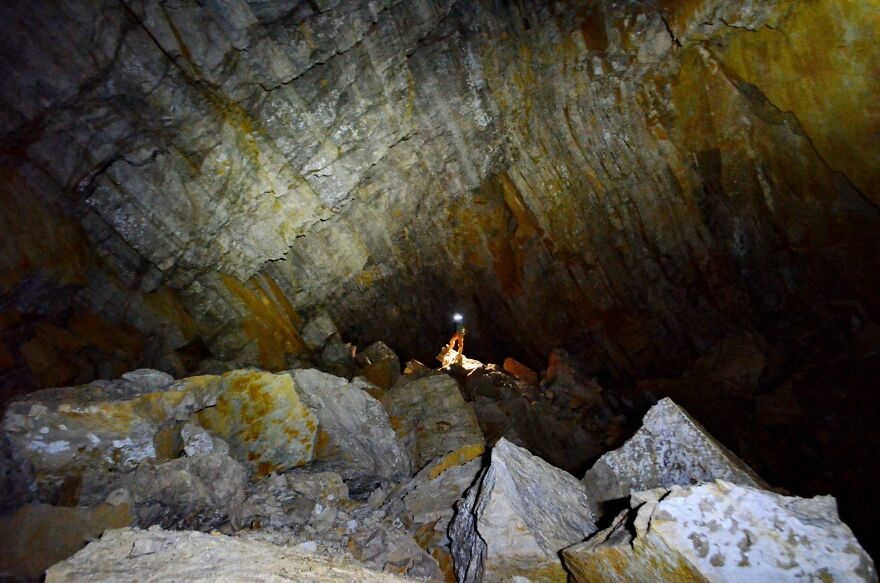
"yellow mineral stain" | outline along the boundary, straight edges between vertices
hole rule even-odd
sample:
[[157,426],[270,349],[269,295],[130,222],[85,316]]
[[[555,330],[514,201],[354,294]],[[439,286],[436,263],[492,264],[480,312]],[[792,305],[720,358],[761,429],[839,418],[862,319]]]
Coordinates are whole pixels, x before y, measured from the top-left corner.
[[243,323],[243,330],[246,336],[256,341],[259,349],[261,367],[267,370],[278,371],[286,368],[285,355],[303,352],[307,349],[297,329],[301,323],[301,319],[274,280],[266,275],[257,275],[244,284],[231,276],[221,273],[220,277],[224,285],[245,307],[249,313]]
[[430,470],[428,475],[431,480],[436,478],[448,469],[452,467],[463,465],[482,455],[485,451],[485,443],[476,443],[467,445],[447,454],[435,465]]
[[775,27],[733,34],[723,46],[713,49],[727,68],[744,80],[759,88],[775,107],[794,114],[825,162],[833,169],[843,172],[861,191],[876,202],[880,202],[880,111],[876,104],[880,91],[880,45],[877,41],[877,32],[880,28],[880,5],[875,1],[853,0],[810,0],[795,3]]

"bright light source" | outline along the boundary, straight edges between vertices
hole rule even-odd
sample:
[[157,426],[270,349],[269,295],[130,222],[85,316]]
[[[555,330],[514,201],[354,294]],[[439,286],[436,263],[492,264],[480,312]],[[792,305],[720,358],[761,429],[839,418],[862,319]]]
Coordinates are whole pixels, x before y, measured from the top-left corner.
[[455,313],[453,316],[453,320],[456,322],[462,322],[463,320],[463,315],[459,313]]

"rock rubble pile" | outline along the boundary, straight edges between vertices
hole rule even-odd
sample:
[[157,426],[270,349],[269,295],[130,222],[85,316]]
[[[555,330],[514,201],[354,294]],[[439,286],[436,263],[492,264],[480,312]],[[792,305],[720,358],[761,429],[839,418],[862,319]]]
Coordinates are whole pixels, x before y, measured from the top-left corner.
[[[436,371],[410,362],[402,375],[399,361],[386,345],[374,345],[362,359],[352,355],[355,377],[350,379],[307,368],[278,373],[242,370],[175,380],[159,371],[137,370],[118,380],[37,392],[8,404],[2,419],[3,549],[0,574],[34,579],[47,570],[46,581],[219,580],[526,582],[806,580],[877,581],[873,562],[838,517],[833,497],[804,499],[777,494],[670,399],[661,400],[645,416],[642,426],[624,445],[599,457],[581,479],[528,451],[542,452],[540,427],[529,427],[523,420],[547,425],[573,423],[590,413],[595,423],[578,425],[597,448],[610,427],[620,427],[611,402],[594,382],[576,378],[557,354],[554,370],[542,380],[522,366],[450,366]],[[517,417],[516,408],[535,408],[533,416]],[[629,506],[615,515],[609,510],[621,501]],[[315,324],[314,342],[325,336]]]

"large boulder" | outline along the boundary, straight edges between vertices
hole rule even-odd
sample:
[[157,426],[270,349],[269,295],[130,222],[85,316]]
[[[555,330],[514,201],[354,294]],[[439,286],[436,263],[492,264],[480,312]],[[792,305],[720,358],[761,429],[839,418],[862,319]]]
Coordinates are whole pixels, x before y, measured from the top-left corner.
[[381,509],[389,517],[400,521],[414,540],[437,561],[449,581],[455,581],[455,576],[449,544],[448,527],[455,513],[455,505],[468,487],[472,485],[482,466],[482,449],[456,460],[449,457],[440,458],[419,471],[412,479],[401,485],[388,494],[387,499]]
[[872,559],[859,545],[849,528],[839,520],[834,499],[825,495],[809,499],[788,497],[762,490],[719,480],[711,483],[635,494],[632,501],[634,510],[622,512],[608,529],[598,533],[589,540],[563,550],[563,561],[578,583],[641,581],[748,582],[753,581],[850,581],[877,582],[877,576]]
[[250,370],[228,372],[223,375],[223,389],[220,393],[215,406],[198,412],[197,417],[202,426],[228,443],[233,457],[249,465],[257,477],[303,465],[313,460],[318,428],[318,419],[302,400],[291,375],[284,373],[276,374]]
[[204,376],[175,381],[163,372],[142,370],[128,373],[120,380],[95,382],[84,386],[40,390],[9,403],[2,420],[2,429],[6,436],[0,461],[4,466],[0,473],[4,480],[16,484],[22,479],[28,482],[28,490],[38,501],[66,504],[75,503],[83,474],[93,471],[128,472],[145,460],[161,461],[176,457],[178,452],[174,444],[175,425],[190,418],[196,411],[215,405],[226,384],[226,377]]
[[367,384],[357,380],[352,382],[314,369],[290,371],[303,402],[314,415],[318,426],[311,468],[320,471],[332,471],[344,476],[354,494],[376,481],[401,478],[410,474],[410,461],[389,421],[388,415],[380,402],[366,393]]
[[644,417],[642,427],[623,446],[602,456],[584,476],[583,482],[592,500],[598,503],[628,497],[631,492],[661,487],[668,488],[675,485],[688,485],[716,479],[722,479],[747,486],[766,487],[765,483],[743,462],[709,435],[705,429],[669,398],[665,398],[652,407]]
[[133,581],[165,581],[188,582],[221,581],[281,581],[322,582],[355,581],[363,583],[405,582],[409,579],[375,571],[343,558],[333,559],[266,542],[188,531],[166,531],[156,527],[147,530],[129,529],[108,530],[100,540],[92,543],[72,557],[49,568],[46,583],[127,583]]
[[252,486],[241,511],[242,525],[249,527],[237,532],[237,536],[289,547],[307,548],[324,555],[333,556],[351,555],[371,568],[434,580],[443,578],[436,560],[430,556],[400,524],[396,516],[390,515],[370,502],[361,502],[349,499],[348,490],[340,475],[330,472],[317,473],[295,470],[284,474],[276,474]]
[[[218,527],[231,518],[243,502],[247,483],[247,474],[243,466],[229,456],[219,453],[213,453],[191,457],[186,457],[158,464],[144,463],[116,484],[126,491],[134,507],[138,525],[146,527],[158,524],[167,528],[206,530]],[[118,497],[119,490],[110,494]]]
[[576,478],[501,438],[492,451],[490,464],[460,502],[450,528],[451,547],[458,580],[463,583],[506,581],[518,576],[537,581],[567,581],[567,576],[558,556],[560,550],[582,540],[596,531],[595,516],[585,490]]
[[454,379],[446,375],[435,375],[419,378],[402,377],[384,397],[383,402],[395,430],[412,461],[414,470],[419,470],[439,457],[461,458],[463,452],[482,451],[485,441],[474,413],[464,400]]
[[384,390],[390,389],[401,375],[401,367],[399,359],[392,349],[382,342],[375,342],[359,353],[357,357],[358,362],[363,368],[363,375],[371,382]]

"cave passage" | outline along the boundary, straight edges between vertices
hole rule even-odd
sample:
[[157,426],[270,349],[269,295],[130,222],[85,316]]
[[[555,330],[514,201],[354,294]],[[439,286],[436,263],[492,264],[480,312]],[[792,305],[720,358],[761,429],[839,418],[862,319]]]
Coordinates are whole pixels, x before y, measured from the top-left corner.
[[[868,502],[878,487],[880,348],[880,72],[880,5],[856,0],[695,0],[691,1],[457,0],[144,0],[6,0],[0,25],[0,523],[10,533],[79,525],[57,553],[41,546],[30,572],[13,552],[0,559],[0,575],[35,579],[111,527],[168,528],[152,542],[123,530],[100,543],[149,549],[206,545],[198,530],[336,559],[346,552],[384,573],[470,582],[512,576],[604,580],[606,554],[625,538],[673,535],[638,528],[653,511],[674,514],[696,500],[732,499],[773,508],[805,507],[823,526],[802,536],[847,540],[877,557],[879,510]],[[483,512],[509,486],[548,517],[560,514],[523,494],[559,488],[583,513],[564,525]],[[493,557],[478,536],[506,537],[492,522],[535,532],[530,559],[550,570],[516,573],[510,556]],[[830,554],[846,576],[877,580],[869,556]],[[693,542],[695,577],[731,566]],[[659,457],[691,469],[639,466],[628,456]],[[646,577],[641,556],[627,555],[630,577]],[[137,567],[150,571],[166,555],[143,552]],[[720,464],[704,475],[687,464],[703,456]],[[842,524],[825,498],[784,503],[786,497],[834,496]],[[61,563],[68,581],[89,570],[84,564]],[[657,500],[644,493],[654,487],[685,489]],[[644,450],[640,444],[669,437],[669,450]],[[273,564],[275,550],[240,548]],[[185,479],[198,500],[178,505]],[[803,577],[819,567],[798,555]],[[689,438],[680,442],[666,434],[673,426]],[[430,490],[442,508],[421,499]]]

